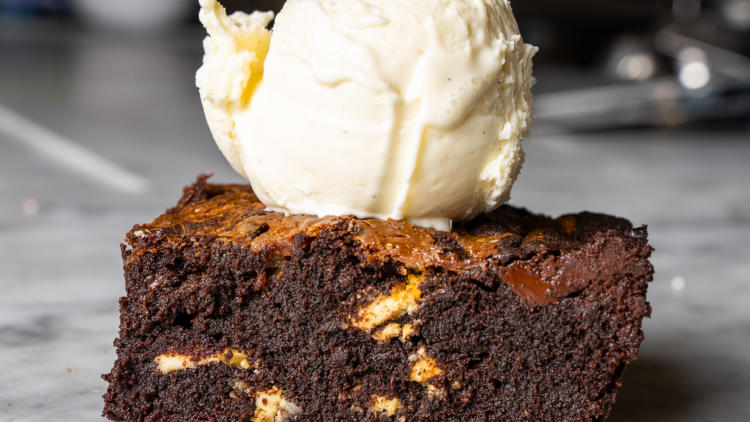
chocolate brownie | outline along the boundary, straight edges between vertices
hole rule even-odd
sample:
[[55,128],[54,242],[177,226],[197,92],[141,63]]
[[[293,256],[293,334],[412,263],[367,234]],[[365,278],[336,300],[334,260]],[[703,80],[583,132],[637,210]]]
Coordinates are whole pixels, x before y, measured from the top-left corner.
[[507,205],[455,227],[451,233],[420,228],[403,221],[288,215],[266,211],[249,186],[207,184],[204,176],[186,189],[180,203],[150,224],[134,226],[122,247],[127,295],[120,299],[121,319],[116,362],[105,380],[109,382],[103,415],[113,420],[136,421],[588,421],[604,420],[612,407],[626,365],[636,358],[643,335],[640,322],[651,313],[645,294],[653,273],[646,228],[633,228],[627,220],[587,212],[553,219]]

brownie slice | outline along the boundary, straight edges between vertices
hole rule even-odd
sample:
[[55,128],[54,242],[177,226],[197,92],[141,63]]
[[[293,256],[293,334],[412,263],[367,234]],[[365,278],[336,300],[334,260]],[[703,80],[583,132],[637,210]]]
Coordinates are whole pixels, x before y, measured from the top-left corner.
[[553,219],[507,205],[454,228],[451,233],[419,228],[403,221],[361,220],[351,217],[288,216],[266,211],[249,186],[207,185],[205,176],[186,189],[178,205],[150,224],[133,227],[122,247],[127,295],[120,299],[121,319],[115,366],[104,378],[109,383],[103,416],[122,421],[587,421],[604,420],[612,407],[626,364],[635,359],[642,339],[641,321],[651,313],[645,294],[653,273],[645,227],[634,229],[627,220],[587,212]]

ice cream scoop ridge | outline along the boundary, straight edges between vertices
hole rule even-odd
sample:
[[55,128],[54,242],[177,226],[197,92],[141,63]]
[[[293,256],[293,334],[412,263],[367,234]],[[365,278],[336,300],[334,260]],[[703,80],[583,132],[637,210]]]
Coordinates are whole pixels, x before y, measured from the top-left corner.
[[271,13],[235,14],[229,16],[215,0],[202,0],[200,17],[209,34],[204,43],[206,55],[196,78],[208,123],[216,142],[234,168],[251,183],[260,200],[270,209],[294,214],[333,215],[354,215],[361,218],[406,219],[418,225],[449,231],[453,220],[465,220],[505,203],[524,159],[521,145],[533,116],[531,58],[537,49],[523,43],[507,0],[368,0],[288,0],[275,22],[273,33],[265,28],[273,17]]

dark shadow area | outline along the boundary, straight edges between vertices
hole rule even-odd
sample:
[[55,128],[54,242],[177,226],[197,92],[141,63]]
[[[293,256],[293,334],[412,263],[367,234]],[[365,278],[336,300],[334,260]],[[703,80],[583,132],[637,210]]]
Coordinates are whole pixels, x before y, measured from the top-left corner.
[[627,367],[624,376],[624,385],[618,393],[615,406],[606,422],[672,422],[685,421],[687,417],[693,413],[693,409],[701,406],[701,388],[699,380],[691,378],[686,368],[680,366],[677,362],[650,357],[642,357]]

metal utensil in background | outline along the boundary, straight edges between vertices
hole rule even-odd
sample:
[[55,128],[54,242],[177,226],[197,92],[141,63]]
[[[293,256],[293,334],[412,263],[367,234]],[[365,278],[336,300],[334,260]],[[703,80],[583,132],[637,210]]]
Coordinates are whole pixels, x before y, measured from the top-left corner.
[[[648,38],[631,34],[622,36],[612,43],[601,71],[614,83],[599,86],[539,93],[535,97],[536,120],[535,133],[540,134],[650,125],[675,126],[690,122],[711,119],[750,118],[750,58],[730,49],[742,50],[747,35],[733,28],[750,28],[750,0],[726,0],[716,4],[720,13],[712,9],[703,10],[699,0],[674,0],[672,10],[674,19]],[[659,64],[666,61],[670,69],[660,73]]]

